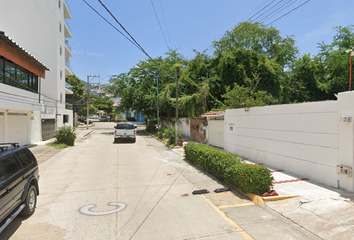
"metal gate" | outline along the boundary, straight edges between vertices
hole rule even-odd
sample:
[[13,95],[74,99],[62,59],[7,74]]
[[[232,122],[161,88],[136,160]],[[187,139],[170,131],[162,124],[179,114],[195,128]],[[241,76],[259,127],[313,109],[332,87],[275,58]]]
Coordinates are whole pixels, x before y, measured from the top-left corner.
[[49,139],[54,138],[55,130],[55,119],[42,119],[42,140],[44,141]]

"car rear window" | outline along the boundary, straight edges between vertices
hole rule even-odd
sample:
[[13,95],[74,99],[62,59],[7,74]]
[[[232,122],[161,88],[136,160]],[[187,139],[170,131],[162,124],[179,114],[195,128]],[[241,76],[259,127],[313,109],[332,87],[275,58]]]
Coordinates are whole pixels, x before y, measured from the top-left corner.
[[12,154],[7,156],[6,156],[1,159],[1,163],[2,168],[8,176],[9,177],[10,177],[18,172],[20,169],[16,161],[16,160]]
[[134,125],[132,124],[117,124],[116,129],[134,129]]
[[30,151],[29,149],[25,148],[15,153],[18,157],[22,163],[24,168],[25,167],[26,167],[33,163],[35,161],[35,157],[33,155]]

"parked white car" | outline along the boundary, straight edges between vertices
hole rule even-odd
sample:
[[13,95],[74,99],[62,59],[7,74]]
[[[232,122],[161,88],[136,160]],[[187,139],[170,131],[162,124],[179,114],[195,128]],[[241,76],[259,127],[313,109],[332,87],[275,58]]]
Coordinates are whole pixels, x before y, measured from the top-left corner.
[[134,142],[136,142],[136,129],[135,131],[136,126],[133,124],[129,122],[120,122],[113,128],[115,128],[114,137],[114,142],[116,143],[120,140],[131,140]]

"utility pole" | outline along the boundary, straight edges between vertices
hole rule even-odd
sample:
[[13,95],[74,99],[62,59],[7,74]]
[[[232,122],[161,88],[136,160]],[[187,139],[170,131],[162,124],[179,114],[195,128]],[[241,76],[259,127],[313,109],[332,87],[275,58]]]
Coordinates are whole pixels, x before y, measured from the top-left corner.
[[349,91],[351,91],[352,79],[352,62],[353,50],[351,51],[350,60],[350,80],[349,87]]
[[87,119],[86,117],[87,125],[87,130],[89,127],[89,106],[90,90],[90,85],[89,80],[90,82],[90,77],[94,77],[92,78],[99,77],[100,79],[100,76],[93,75],[95,76],[88,75],[87,78]]
[[177,67],[176,70],[176,112],[175,129],[175,145],[177,145],[178,139],[178,129],[177,125],[178,119],[178,88],[179,72],[179,67]]
[[90,85],[89,80],[90,76],[88,74],[87,79],[87,116],[86,120],[87,124],[87,130],[89,127],[89,105],[90,89]]
[[346,50],[345,53],[349,53],[350,51],[350,70],[349,85],[349,91],[351,91],[352,79],[352,59],[354,51],[354,47],[351,47],[351,49]]

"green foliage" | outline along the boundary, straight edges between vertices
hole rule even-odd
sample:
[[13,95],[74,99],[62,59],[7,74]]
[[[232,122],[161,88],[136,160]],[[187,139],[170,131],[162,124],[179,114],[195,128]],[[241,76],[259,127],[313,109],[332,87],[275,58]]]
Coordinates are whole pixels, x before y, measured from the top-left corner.
[[70,126],[64,126],[60,128],[55,132],[56,141],[54,141],[58,144],[65,144],[69,146],[74,146],[74,144],[76,137],[75,128]]
[[226,89],[226,94],[222,95],[225,99],[225,104],[230,108],[244,108],[249,109],[250,107],[270,105],[278,102],[273,96],[265,91],[260,90],[256,91],[257,86],[259,81],[259,77],[255,76],[254,80],[246,79],[248,83],[247,87],[240,86],[236,84],[232,90]]
[[64,143],[50,142],[52,143],[47,143],[46,145],[53,147],[56,149],[61,149],[66,148],[69,146]]
[[261,195],[270,189],[274,180],[271,174],[271,171],[263,166],[248,164],[241,161],[239,157],[230,153],[218,150],[201,144],[193,143],[187,143],[184,147],[186,159],[194,163],[221,180],[223,180],[235,187],[240,189],[245,192]]
[[[93,95],[91,96],[90,97],[90,103],[93,104],[94,108],[96,109],[105,111],[105,113],[109,115],[113,112],[114,112],[114,105],[113,107],[114,102],[108,97],[102,97]],[[91,107],[90,110],[91,112]]]
[[148,117],[150,118],[145,118],[146,127],[146,131],[152,133],[156,132],[157,118],[153,117]]
[[[89,107],[89,115],[94,115],[98,113],[99,109],[98,109],[95,107],[91,105]],[[80,107],[78,114],[82,116],[86,116],[87,114],[87,107],[82,107],[81,109]]]
[[[171,126],[171,127],[166,128],[162,127],[159,130],[156,134],[156,136],[160,139],[165,140],[163,141],[167,140],[167,145],[176,145],[175,142],[175,128]],[[178,131],[178,143],[182,141],[182,132],[180,131]]]
[[267,27],[261,23],[257,22],[252,23],[248,22],[241,22],[230,31],[227,31],[223,37],[218,41],[214,41],[214,47],[216,48],[215,55],[219,55],[234,51],[236,49],[252,50],[266,57],[275,61],[275,62],[283,67],[287,66],[296,57],[298,50],[295,44],[295,40],[290,36],[284,38],[280,36],[280,31],[273,27]]
[[85,90],[84,83],[74,74],[75,75],[67,76],[66,77],[65,81],[72,86],[72,88],[73,94],[68,94],[66,97],[67,100],[79,101],[83,99],[85,96]]

